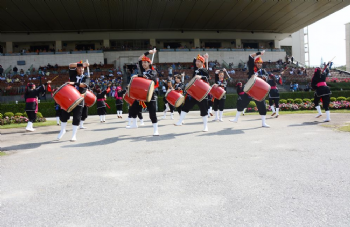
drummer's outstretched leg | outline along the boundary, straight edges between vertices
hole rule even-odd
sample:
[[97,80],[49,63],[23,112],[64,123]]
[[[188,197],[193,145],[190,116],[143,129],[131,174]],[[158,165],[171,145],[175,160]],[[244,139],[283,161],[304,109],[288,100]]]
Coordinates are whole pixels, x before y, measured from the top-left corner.
[[193,108],[193,107],[196,103],[196,100],[195,99],[191,97],[190,99],[188,96],[185,100],[185,102],[181,109],[180,117],[179,121],[174,125],[177,126],[181,126],[186,115],[189,111],[189,110]]
[[139,110],[138,108],[137,116],[140,120],[140,126],[144,126],[144,121],[142,113],[142,109],[143,109],[141,105],[139,105]]
[[219,121],[223,122],[221,121],[223,121],[222,116],[223,118],[223,112],[225,103],[225,99],[222,98],[221,100],[218,100],[219,110],[220,111],[219,114]]
[[151,120],[153,125],[154,133],[153,135],[155,136],[159,136],[158,127],[158,123],[156,113],[156,102],[155,100],[151,100],[151,101],[146,103],[148,111],[149,111],[149,116]]
[[279,116],[279,98],[274,98],[274,101],[276,109],[276,117],[274,118],[278,118]]
[[82,118],[83,110],[84,109],[83,106],[78,106],[74,108],[72,112],[73,112],[73,128],[71,142],[75,142],[77,140],[76,137],[77,131],[80,124],[81,118]]
[[321,108],[319,104],[320,99],[321,98],[317,96],[315,92],[314,96],[314,100],[315,108],[317,109],[318,113],[316,116],[316,118],[318,118],[322,116]]
[[172,121],[174,119],[173,114],[174,116],[174,111],[175,107],[170,104],[169,104],[171,116]]
[[129,107],[129,111],[131,118],[131,124],[125,127],[128,129],[131,129],[138,128],[137,124],[137,120],[136,118],[138,113],[139,107],[138,108],[139,102],[137,101],[136,100],[130,108]]
[[266,124],[266,114],[267,110],[266,109],[266,105],[265,100],[261,101],[255,101],[257,107],[260,115],[261,115],[262,121],[262,127],[266,127],[269,128],[270,126]]
[[62,109],[60,115],[61,126],[61,130],[57,138],[59,140],[61,139],[66,132],[66,128],[67,122],[68,121],[70,117],[70,113],[69,113],[66,111]]
[[215,118],[212,120],[215,121],[219,120],[219,116],[218,112],[219,114],[218,109],[219,104],[218,101],[220,100],[215,99],[213,103],[213,110]]
[[270,116],[274,116],[276,113],[274,103],[274,98],[269,98],[269,104],[272,111],[272,115]]
[[244,94],[245,95],[240,96],[237,102],[237,112],[235,118],[230,120],[232,122],[233,122],[237,123],[239,118],[241,114],[248,105],[251,99],[248,95]]
[[80,124],[80,129],[86,129],[86,127],[84,127],[84,122],[85,120],[88,116],[88,107],[86,106],[84,106],[82,110],[82,112]]
[[198,103],[198,105],[200,109],[201,114],[203,122],[203,132],[207,132],[208,130],[207,121],[208,123],[208,101],[206,97],[205,99]]

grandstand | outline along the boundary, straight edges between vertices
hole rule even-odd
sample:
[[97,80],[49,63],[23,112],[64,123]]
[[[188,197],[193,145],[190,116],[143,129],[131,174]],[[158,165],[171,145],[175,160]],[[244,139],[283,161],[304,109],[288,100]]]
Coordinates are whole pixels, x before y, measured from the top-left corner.
[[[312,70],[305,69],[304,36],[304,27],[349,5],[347,1],[228,1],[221,0],[215,1],[206,0],[198,1],[139,1],[135,0],[125,1],[86,1],[52,0],[46,0],[44,5],[39,1],[20,1],[20,7],[16,1],[10,1],[0,8],[0,64],[4,69],[0,84],[1,94],[22,94],[24,85],[31,79],[37,78],[44,73],[41,77],[42,82],[60,76],[54,82],[53,86],[58,86],[68,79],[67,68],[69,63],[87,59],[92,65],[96,64],[101,65],[100,69],[91,68],[93,80],[104,76],[103,81],[111,74],[111,82],[124,74],[124,81],[127,81],[126,67],[131,72],[140,55],[148,49],[155,47],[159,50],[155,57],[155,64],[165,78],[168,74],[168,69],[173,63],[181,65],[186,75],[192,76],[191,66],[193,57],[200,53],[209,53],[210,61],[220,63],[213,68],[225,67],[234,69],[235,74],[231,74],[231,85],[246,78],[243,67],[249,54],[262,49],[266,50],[264,57],[268,71],[278,74],[283,72],[284,83],[294,82],[305,83],[311,79]],[[334,78],[347,77],[347,73],[331,72]],[[59,67],[38,70],[49,64]],[[14,67],[18,68],[18,74],[23,70],[23,77],[12,71]],[[294,58],[294,62],[289,62],[288,56]],[[77,13],[76,8],[82,9]]]

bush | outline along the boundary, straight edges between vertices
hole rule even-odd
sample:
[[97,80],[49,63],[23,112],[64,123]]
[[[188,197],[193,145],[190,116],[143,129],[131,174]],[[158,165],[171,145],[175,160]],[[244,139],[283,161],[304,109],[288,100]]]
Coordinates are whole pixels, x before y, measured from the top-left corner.
[[296,104],[300,104],[303,103],[303,100],[298,98],[294,100],[295,105]]
[[335,97],[331,97],[330,100],[332,102],[336,101],[336,98]]
[[294,99],[287,99],[287,102],[290,103],[294,103]]
[[256,103],[254,101],[250,101],[247,107],[249,108],[253,108],[256,107]]
[[37,118],[43,118],[43,114],[42,116],[41,112],[37,112]]
[[10,118],[14,116],[15,115],[11,112],[6,112],[4,115],[4,117],[6,117]]
[[26,112],[24,112],[23,115],[24,117],[28,118],[28,116]]
[[347,99],[344,97],[339,97],[338,96],[337,101],[345,101]]
[[13,116],[21,117],[19,116],[23,116],[23,114],[18,112],[19,113],[17,113]]
[[345,100],[348,101],[350,102],[350,97],[349,97]]
[[3,116],[0,112],[0,119],[4,118],[3,117]]
[[303,98],[303,102],[311,102],[311,99],[309,99],[305,98],[304,100]]
[[280,99],[280,103],[287,103],[287,100],[285,99]]

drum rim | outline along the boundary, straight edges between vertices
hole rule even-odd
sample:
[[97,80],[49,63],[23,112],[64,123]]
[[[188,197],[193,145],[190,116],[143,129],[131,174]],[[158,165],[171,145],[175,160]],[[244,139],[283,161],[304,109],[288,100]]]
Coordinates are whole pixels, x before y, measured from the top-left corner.
[[199,99],[201,100],[196,100],[200,102],[204,100],[202,99],[205,99],[208,95],[211,90],[211,88],[210,88],[203,97],[204,98]]
[[[221,100],[226,93],[225,89],[223,89],[224,91],[224,93],[220,96],[218,100]],[[211,88],[212,89],[214,85],[212,85]],[[214,98],[215,98],[215,97],[214,96]]]
[[[253,79],[254,82],[252,84],[249,88],[248,90],[247,86],[245,86],[243,91],[246,93],[250,91],[249,90],[253,87],[256,82],[256,78],[258,78],[256,76],[252,76],[248,81],[251,79]],[[245,84],[246,85],[248,82]]]
[[90,107],[94,106],[97,101],[97,98],[94,94],[94,93],[88,90],[84,93],[84,99],[85,101],[85,97],[88,91],[92,93],[93,94],[95,98],[93,104],[89,106],[86,107]]
[[[134,77],[132,77],[128,85],[128,88],[126,93],[127,93],[130,98],[130,89],[129,89],[131,86],[132,80],[133,82]],[[136,78],[136,77],[135,76],[135,78]]]
[[188,84],[186,86],[184,91],[187,92],[187,91],[194,83],[197,79],[196,77],[193,77],[189,83],[188,81]]
[[168,90],[165,95],[165,98],[167,98],[168,94],[172,91],[174,90]]
[[54,92],[52,97],[54,98],[54,97],[57,93],[59,91],[65,86],[69,84],[67,83],[66,83],[62,85]]
[[[177,108],[183,104],[185,100],[185,96],[181,95],[176,101],[175,103],[175,107]],[[183,101],[181,103],[177,103],[181,100]]]
[[[154,91],[154,81],[151,80],[151,82],[149,86],[148,92],[147,93],[147,97],[146,102],[150,102],[152,98]],[[151,89],[150,88],[153,87],[153,89],[151,93],[150,92]]]
[[67,110],[68,114],[69,113],[77,106],[84,100],[84,97],[81,97],[75,101]]

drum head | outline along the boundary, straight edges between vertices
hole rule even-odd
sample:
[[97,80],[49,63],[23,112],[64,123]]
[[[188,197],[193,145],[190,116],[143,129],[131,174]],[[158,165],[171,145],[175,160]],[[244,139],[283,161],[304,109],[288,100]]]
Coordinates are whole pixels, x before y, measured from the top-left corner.
[[185,98],[186,97],[182,96],[178,98],[175,104],[175,106],[176,108],[180,106],[184,103]]
[[196,79],[194,76],[186,86],[185,88],[185,92],[191,87],[196,80]]
[[247,82],[245,85],[244,90],[244,92],[248,92],[253,86],[254,85],[256,80],[256,76],[252,76]]
[[149,87],[148,93],[147,94],[147,98],[146,102],[150,102],[151,99],[154,91],[154,81],[151,81],[151,83]]

